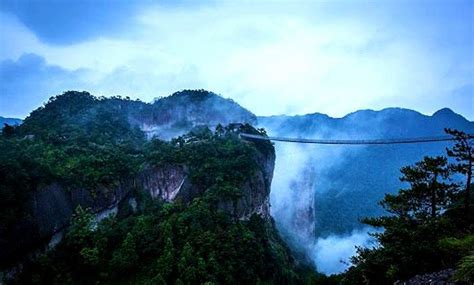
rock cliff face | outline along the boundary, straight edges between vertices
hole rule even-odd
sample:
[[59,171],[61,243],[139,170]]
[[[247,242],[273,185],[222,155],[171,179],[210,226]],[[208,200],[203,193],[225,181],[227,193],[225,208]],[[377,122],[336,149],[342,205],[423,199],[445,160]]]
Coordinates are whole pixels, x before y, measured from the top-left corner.
[[[258,152],[255,160],[259,167],[252,177],[249,177],[239,190],[241,194],[237,200],[221,200],[218,204],[219,209],[228,213],[237,219],[244,220],[249,219],[254,213],[265,218],[270,218],[269,210],[270,206],[269,200],[270,187],[273,176],[273,172],[275,160],[275,152],[265,154]],[[168,165],[158,168],[150,168],[142,172],[135,180],[135,185],[144,191],[150,194],[153,199],[162,199],[168,202],[179,200],[185,203],[189,202],[201,194],[202,189],[192,183],[190,179],[190,171],[186,166],[180,165]]]
[[275,162],[275,154],[274,151],[266,154],[259,152],[255,158],[256,161],[259,166],[259,170],[257,170],[253,177],[247,180],[241,188],[241,195],[239,199],[235,201],[223,201],[219,203],[219,208],[229,213],[240,220],[246,220],[255,214],[267,219],[270,219],[270,203],[269,199],[271,182],[273,177],[273,173]]
[[398,281],[393,284],[396,285],[422,285],[426,284],[447,285],[466,285],[470,283],[466,282],[458,281],[453,281],[452,278],[455,273],[455,269],[447,269],[437,272],[429,273],[415,276],[409,280],[405,281]]
[[151,168],[147,169],[138,175],[138,176],[135,180],[135,185],[151,195],[150,196],[154,199],[160,198],[165,201],[170,202],[175,200],[178,194],[183,195],[184,189],[188,189],[190,183],[188,178],[189,174],[187,167],[179,165],[168,165],[158,168]]
[[37,228],[38,234],[41,239],[50,237],[53,234],[64,228],[69,222],[75,208],[79,206],[90,209],[94,212],[98,214],[114,207],[127,196],[131,188],[130,182],[119,185],[113,189],[109,189],[104,187],[96,190],[95,198],[89,191],[82,189],[75,189],[67,190],[57,184],[53,184],[32,193],[29,205],[33,223]]

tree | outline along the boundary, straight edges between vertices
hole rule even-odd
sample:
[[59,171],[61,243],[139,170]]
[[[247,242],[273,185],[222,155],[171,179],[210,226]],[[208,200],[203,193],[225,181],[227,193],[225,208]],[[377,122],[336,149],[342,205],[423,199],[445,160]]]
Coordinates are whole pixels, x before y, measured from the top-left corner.
[[75,212],[71,220],[71,225],[69,230],[66,236],[66,239],[70,245],[77,247],[82,249],[84,245],[87,245],[91,242],[92,238],[94,223],[94,217],[89,208],[84,209],[79,205],[75,210]]
[[136,264],[139,258],[136,252],[134,239],[133,235],[129,232],[126,236],[120,248],[114,252],[113,257],[111,261],[111,265],[115,271],[120,272],[126,271],[130,272],[131,270]]
[[473,167],[474,153],[472,141],[473,137],[461,131],[447,128],[444,131],[455,138],[456,142],[451,149],[447,148],[446,149],[448,156],[455,158],[457,162],[453,167],[456,171],[466,176],[466,182],[464,196],[464,201],[465,211],[469,212],[470,203],[471,197],[471,191],[470,191]]
[[451,172],[445,157],[438,156],[436,157],[426,157],[421,161],[412,166],[403,167],[401,170],[403,176],[399,179],[403,182],[408,182],[411,187],[409,190],[402,190],[397,197],[397,201],[392,197],[388,196],[382,203],[382,205],[388,206],[388,210],[398,210],[405,208],[405,214],[411,214],[419,218],[424,219],[428,217],[432,219],[436,218],[441,210],[445,209],[449,202],[455,189],[453,183],[447,183],[447,179]]
[[374,218],[366,218],[362,222],[375,227],[384,228],[383,232],[373,234],[380,246],[376,248],[360,248],[357,256],[351,260],[355,265],[350,273],[357,276],[361,275],[368,280],[377,284],[384,284],[401,279],[408,278],[417,273],[438,269],[442,264],[442,254],[439,249],[438,242],[445,234],[446,229],[445,222],[442,215],[452,202],[453,193],[456,189],[455,184],[449,183],[450,168],[445,157],[427,157],[411,166],[404,167],[400,170],[403,175],[399,180],[409,183],[410,187],[406,189],[402,189],[395,195],[388,193],[380,203],[391,215]]
[[223,136],[225,134],[225,130],[223,126],[220,124],[218,124],[215,129],[215,135],[219,137]]
[[2,131],[2,135],[6,137],[12,137],[15,132],[15,127],[11,125],[5,123],[3,128]]
[[159,257],[156,262],[156,265],[157,271],[160,276],[160,278],[164,278],[162,279],[167,280],[171,277],[171,275],[174,269],[175,257],[175,250],[171,238],[167,238],[165,242],[165,244],[163,252]]

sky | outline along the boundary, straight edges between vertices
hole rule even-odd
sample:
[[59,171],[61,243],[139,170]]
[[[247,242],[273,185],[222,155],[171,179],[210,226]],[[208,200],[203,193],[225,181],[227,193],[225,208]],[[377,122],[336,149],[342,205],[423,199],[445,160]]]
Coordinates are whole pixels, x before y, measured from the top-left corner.
[[23,118],[49,98],[68,90],[85,90],[99,96],[123,95],[149,102],[156,98],[184,89],[206,89],[236,101],[257,115],[300,114],[319,112],[339,117],[359,109],[381,109],[387,107],[405,107],[429,114],[446,106],[474,121],[474,2],[461,0],[335,1],[207,1],[43,0],[0,0],[0,116]]

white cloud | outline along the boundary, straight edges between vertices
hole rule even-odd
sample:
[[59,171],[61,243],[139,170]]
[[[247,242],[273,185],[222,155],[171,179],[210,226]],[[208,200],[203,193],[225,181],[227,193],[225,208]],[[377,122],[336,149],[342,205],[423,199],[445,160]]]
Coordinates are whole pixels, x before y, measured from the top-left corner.
[[[2,24],[6,24],[2,41],[8,43],[0,49],[0,58],[17,58],[23,53],[34,53],[43,56],[48,64],[53,64],[68,70],[89,69],[87,89],[100,95],[125,94],[148,100],[186,88],[205,88],[232,98],[259,115],[320,112],[339,117],[356,109],[395,106],[411,108],[427,113],[446,106],[454,109],[467,103],[450,100],[452,93],[473,82],[472,55],[465,53],[466,47],[462,47],[461,53],[436,44],[436,38],[448,32],[421,22],[410,30],[405,25],[397,25],[396,13],[390,14],[389,8],[374,4],[366,6],[367,12],[355,8],[353,14],[346,12],[357,6],[351,3],[349,8],[339,8],[340,16],[326,3],[299,2],[295,4],[281,2],[255,5],[245,2],[238,5],[231,1],[210,5],[190,8],[153,6],[141,11],[119,37],[104,37],[66,46],[52,46],[39,42],[35,36],[12,16],[1,14]],[[473,119],[474,111],[464,108],[463,114]],[[471,57],[466,61],[461,60],[466,56]]]
[[34,34],[30,31],[13,16],[0,11],[0,60],[11,59],[17,59],[24,53],[28,53],[29,49],[37,50],[41,44]]

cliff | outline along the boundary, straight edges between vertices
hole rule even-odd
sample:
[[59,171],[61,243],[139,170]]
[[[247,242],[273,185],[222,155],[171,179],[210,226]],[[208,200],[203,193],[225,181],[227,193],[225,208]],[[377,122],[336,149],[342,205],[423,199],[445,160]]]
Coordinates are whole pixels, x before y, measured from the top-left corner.
[[[239,194],[237,199],[219,199],[217,208],[240,220],[247,220],[254,214],[258,215],[266,219],[270,219],[269,208],[269,198],[271,182],[273,177],[273,171],[275,163],[275,153],[272,151],[267,153],[257,152],[254,161],[258,165],[257,169],[252,176],[246,178],[245,181],[238,190]],[[186,204],[190,202],[195,198],[201,196],[204,190],[201,186],[196,184],[191,180],[192,172],[187,165],[179,165],[170,164],[160,167],[149,167],[138,175],[134,180],[134,185],[149,195],[154,199],[160,199],[167,202],[172,202],[178,200]]]
[[[219,188],[201,183],[196,177],[201,168],[203,159],[190,160],[160,164],[146,163],[142,170],[132,177],[124,180],[114,186],[104,186],[96,187],[93,191],[82,188],[66,187],[61,183],[55,182],[43,187],[39,187],[30,193],[26,203],[26,218],[18,221],[14,229],[5,240],[15,242],[3,242],[0,249],[2,253],[2,264],[12,264],[11,256],[24,256],[41,246],[50,243],[53,235],[61,231],[68,226],[75,209],[79,206],[90,209],[98,217],[117,212],[119,205],[126,203],[131,204],[135,203],[137,195],[143,195],[165,202],[173,202],[178,201],[186,205],[192,202],[196,198],[203,198],[210,189]],[[254,152],[247,164],[254,163],[256,167],[238,184],[238,189],[233,189],[231,198],[219,192],[214,198],[217,209],[229,215],[238,220],[247,220],[254,214],[270,221],[269,208],[269,195],[275,160],[275,154],[272,145],[264,151],[258,149],[253,142],[241,141],[236,134],[232,134],[232,141],[236,146],[248,148]],[[194,141],[192,146],[186,146],[194,151],[194,147],[204,147],[211,143],[212,147],[226,143],[225,139],[218,139],[209,144],[208,139]],[[210,159],[219,162],[219,159],[227,160],[209,154]],[[208,179],[216,179],[212,173],[206,173]],[[233,172],[238,173],[242,170],[233,168]]]

